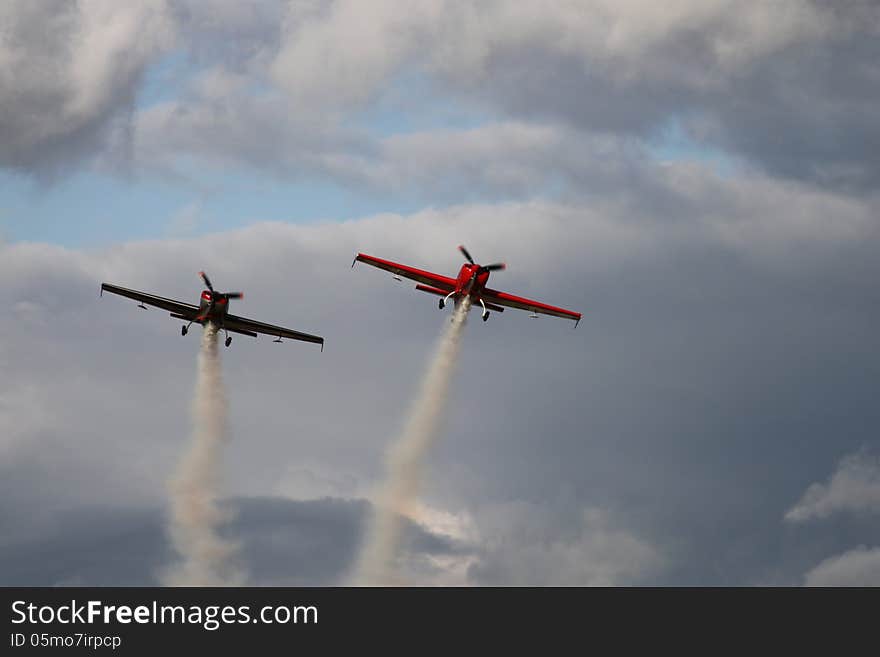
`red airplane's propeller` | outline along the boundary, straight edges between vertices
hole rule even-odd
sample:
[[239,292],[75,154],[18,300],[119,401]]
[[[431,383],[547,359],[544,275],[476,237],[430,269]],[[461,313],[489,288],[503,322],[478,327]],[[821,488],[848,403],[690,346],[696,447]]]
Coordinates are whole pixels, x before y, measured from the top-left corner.
[[[476,271],[474,276],[487,272],[506,269],[506,263],[495,263],[490,265],[480,266],[477,272]],[[463,245],[459,245],[459,249],[471,265],[476,264],[471,255]]]
[[465,247],[463,245],[459,245],[458,248],[468,261],[469,263],[474,264],[476,264],[475,263],[472,257]]

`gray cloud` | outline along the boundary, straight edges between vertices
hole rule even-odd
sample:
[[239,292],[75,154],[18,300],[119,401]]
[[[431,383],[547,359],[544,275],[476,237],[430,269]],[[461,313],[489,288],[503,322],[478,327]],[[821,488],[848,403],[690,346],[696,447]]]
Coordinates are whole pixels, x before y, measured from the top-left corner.
[[[877,182],[878,172],[873,159],[878,137],[872,109],[876,103],[876,47],[880,16],[874,3],[779,2],[775,3],[678,2],[656,11],[637,3],[504,3],[424,2],[402,14],[393,3],[372,4],[369,21],[362,20],[360,3],[339,0],[325,12],[288,30],[272,70],[279,85],[323,109],[341,110],[366,103],[401,69],[414,68],[445,85],[454,96],[493,107],[507,116],[566,123],[584,130],[648,138],[675,121],[682,121],[697,144],[740,154],[776,173],[835,186],[866,189]],[[350,45],[342,50],[329,45],[342,42]]]
[[523,503],[490,506],[481,511],[480,525],[484,552],[469,568],[469,576],[474,583],[482,585],[559,586],[609,586],[637,583],[648,577],[655,577],[663,570],[664,558],[655,547],[627,531],[611,526],[606,514],[598,509],[584,509],[580,515],[549,519],[545,508]]
[[875,521],[880,505],[879,495],[880,469],[877,458],[870,450],[863,448],[841,458],[828,482],[811,484],[797,503],[785,513],[785,520],[800,527],[811,521],[822,520],[828,533],[832,533],[840,539],[834,546],[826,545],[819,553],[822,559],[817,565],[812,565],[803,578],[806,586],[874,586],[880,582],[880,549],[861,546],[839,553],[840,546],[868,540],[880,541],[880,528]]
[[[163,512],[156,508],[99,506],[82,508],[55,516],[50,528],[36,539],[16,541],[7,536],[0,546],[0,583],[5,586],[104,586],[108,585],[157,586],[163,569],[175,558],[166,536]],[[342,584],[341,577],[352,560],[363,530],[369,506],[365,501],[327,498],[305,501],[266,497],[227,500],[226,505],[237,510],[234,521],[224,528],[225,534],[241,541],[242,559],[249,564],[248,584],[260,586],[325,586]],[[413,562],[432,554],[442,556],[454,549],[444,537],[432,535],[413,523],[405,523],[407,552]]]
[[124,136],[142,76],[148,64],[174,42],[174,25],[163,0],[147,0],[122,4],[97,0],[79,3],[22,1],[5,2],[0,10],[0,22],[4,27],[0,40],[0,143],[0,165],[21,170],[54,173],[61,167],[107,146],[114,134]]
[[[325,225],[266,224],[196,239],[131,243],[88,253],[34,244],[2,245],[0,303],[10,311],[0,317],[1,419],[5,430],[0,515],[6,535],[37,540],[66,508],[104,505],[108,496],[124,507],[160,506],[167,478],[185,439],[196,348],[161,311],[140,312],[132,302],[96,293],[102,279],[187,300],[200,289],[195,272],[204,267],[217,284],[248,292],[235,311],[326,336],[327,349],[238,338],[222,356],[230,394],[232,442],[226,464],[230,496],[366,495],[381,475],[383,449],[400,428],[401,414],[443,320],[432,300],[372,269],[347,267],[358,250],[450,273],[461,263],[454,246],[463,241],[482,260],[506,259],[510,269],[492,277],[497,287],[584,311],[580,328],[547,319],[534,322],[512,311],[468,327],[447,428],[429,458],[424,503],[460,521],[451,535],[429,516],[423,524],[433,534],[454,537],[448,552],[414,553],[406,567],[415,581],[504,583],[531,566],[535,582],[704,583],[798,582],[812,566],[859,543],[880,540],[873,530],[792,526],[779,520],[810,484],[827,476],[828,464],[876,442],[877,409],[870,394],[876,363],[878,234],[869,202],[752,176],[726,178],[698,166],[658,168],[652,196],[595,195],[587,201],[479,204]],[[532,510],[521,520],[493,526],[494,509],[513,503]]]
[[[10,27],[0,49],[0,81],[6,101],[0,123],[4,141],[1,164],[21,170],[55,170],[88,154],[101,152],[104,167],[117,171],[121,155],[142,173],[168,172],[192,157],[204,165],[232,164],[288,177],[380,186],[387,193],[410,185],[429,198],[447,201],[465,188],[467,201],[487,182],[486,195],[535,190],[535,179],[571,183],[569,171],[585,158],[600,173],[602,160],[590,153],[599,143],[618,151],[652,144],[672,126],[680,126],[693,151],[739,159],[775,174],[831,188],[868,193],[876,184],[877,41],[880,20],[875,3],[680,1],[655,12],[639,3],[491,2],[476,6],[455,0],[425,0],[401,12],[394,2],[371,3],[369,12],[358,2],[175,2],[76,5],[14,4],[7,9]],[[378,108],[411,116],[429,116],[443,104],[488,117],[500,125],[460,135],[431,131],[421,136],[381,137],[358,120]],[[177,58],[164,101],[133,109],[145,70],[170,52]],[[418,81],[420,91],[395,110],[383,105],[405,78]],[[636,148],[634,167],[645,153]]]
[[226,70],[256,74],[258,67],[265,64],[265,57],[278,48],[283,26],[289,14],[295,15],[297,8],[301,9],[309,3],[291,3],[283,0],[169,0],[169,10],[177,25],[180,36],[180,44],[197,67],[220,67]]
[[[585,311],[579,330],[552,320],[530,322],[512,310],[466,332],[463,365],[445,435],[431,455],[422,529],[401,565],[412,581],[435,583],[793,583],[869,577],[872,561],[880,530],[870,515],[835,512],[872,507],[872,471],[843,457],[875,448],[878,300],[877,151],[877,8],[874,2],[675,2],[653,9],[630,2],[480,3],[426,0],[401,13],[397,4],[347,2],[12,3],[1,10],[0,63],[0,166],[43,176],[83,162],[172,178],[188,189],[202,184],[198,171],[244,170],[287,180],[326,181],[434,206],[407,217],[389,214],[329,225],[262,224],[223,234],[75,251],[38,244],[0,244],[0,455],[0,528],[19,546],[74,546],[50,580],[114,582],[80,561],[85,543],[59,517],[125,529],[145,543],[186,432],[195,350],[164,314],[96,294],[102,279],[183,299],[196,296],[198,268],[249,295],[236,311],[326,335],[327,351],[237,339],[223,356],[231,393],[230,495],[241,498],[367,497],[441,321],[435,303],[373,270],[346,268],[357,249],[453,274],[461,241],[483,260],[507,259],[510,269],[492,278],[497,287]],[[355,541],[355,513],[341,501],[309,505],[316,527],[337,521],[339,544],[300,553],[302,570],[285,570],[282,545],[292,538],[263,526],[251,539],[278,553],[248,553],[256,581],[333,582]],[[428,128],[380,130],[369,125],[374,111],[423,118]],[[168,89],[138,107],[146,73],[164,62]],[[441,104],[479,121],[432,128]],[[189,204],[173,220],[181,236],[208,211]],[[251,516],[306,510],[289,500],[255,505]],[[683,154],[656,139],[673,127],[688,137]],[[144,568],[165,559],[155,535]],[[23,562],[6,550],[2,570]],[[104,512],[108,497],[126,513]],[[22,566],[23,581],[44,576]]]

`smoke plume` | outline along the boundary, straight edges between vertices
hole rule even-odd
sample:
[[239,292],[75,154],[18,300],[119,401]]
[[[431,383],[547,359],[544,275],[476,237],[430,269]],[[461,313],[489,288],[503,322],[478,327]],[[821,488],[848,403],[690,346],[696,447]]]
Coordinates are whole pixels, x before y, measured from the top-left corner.
[[424,458],[436,436],[448,394],[449,386],[459,352],[460,340],[471,303],[467,297],[457,305],[452,320],[442,336],[417,396],[412,404],[407,422],[399,438],[391,446],[386,457],[387,477],[374,501],[376,509],[355,573],[355,585],[370,586],[391,585],[401,583],[395,576],[394,562],[402,529],[402,517],[414,517]]
[[228,441],[227,424],[227,401],[219,361],[216,327],[209,323],[204,328],[198,362],[198,372],[192,412],[193,428],[191,439],[169,487],[171,499],[170,536],[174,547],[183,560],[164,574],[163,583],[170,586],[219,586],[241,584],[244,577],[232,563],[237,552],[237,544],[222,537],[219,532],[220,525],[229,520],[229,514],[218,505],[222,467],[223,446]]

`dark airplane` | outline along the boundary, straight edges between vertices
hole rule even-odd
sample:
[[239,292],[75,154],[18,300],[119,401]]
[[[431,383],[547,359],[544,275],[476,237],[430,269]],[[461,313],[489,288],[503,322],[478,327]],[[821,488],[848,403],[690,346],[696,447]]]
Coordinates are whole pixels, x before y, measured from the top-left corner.
[[106,291],[139,301],[138,307],[146,310],[146,304],[170,311],[171,317],[187,321],[181,328],[181,334],[185,337],[192,322],[204,325],[209,322],[226,333],[225,346],[230,347],[232,337],[227,334],[232,332],[255,337],[260,333],[275,336],[274,342],[282,342],[281,337],[320,344],[323,351],[324,338],[229,314],[229,300],[243,298],[243,292],[216,292],[204,271],[199,273],[208,289],[202,291],[198,306],[129,289],[106,283],[101,285],[101,294]]

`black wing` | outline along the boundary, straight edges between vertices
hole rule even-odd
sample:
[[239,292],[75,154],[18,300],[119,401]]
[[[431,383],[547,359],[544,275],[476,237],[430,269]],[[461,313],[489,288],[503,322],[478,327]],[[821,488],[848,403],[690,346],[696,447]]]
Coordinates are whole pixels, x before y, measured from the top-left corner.
[[182,302],[106,283],[102,283],[101,290],[101,294],[105,291],[136,300],[140,302],[166,310],[177,314],[183,319],[191,320],[198,316],[199,307],[195,305]]
[[322,337],[292,330],[282,327],[260,322],[239,316],[228,314],[223,320],[224,327],[230,330],[238,332],[249,332],[266,334],[281,338],[293,339],[322,345],[323,350],[324,339]]

